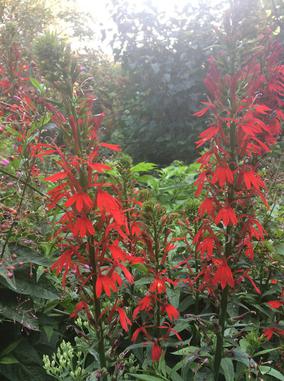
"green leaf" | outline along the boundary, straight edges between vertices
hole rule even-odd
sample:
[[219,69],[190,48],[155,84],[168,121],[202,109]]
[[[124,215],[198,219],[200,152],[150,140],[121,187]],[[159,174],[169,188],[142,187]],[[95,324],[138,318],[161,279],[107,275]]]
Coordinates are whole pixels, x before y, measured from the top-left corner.
[[17,322],[28,329],[38,331],[39,329],[37,318],[34,316],[30,310],[26,310],[22,308],[15,302],[10,301],[5,303],[4,305],[1,301],[0,304],[0,315],[1,315],[5,318],[10,321]]
[[200,349],[199,347],[193,346],[188,346],[190,347],[183,348],[179,350],[172,353],[172,354],[177,355],[186,355],[194,353],[199,351]]
[[44,84],[39,83],[35,78],[31,77],[30,76],[30,81],[34,88],[35,88],[40,92],[38,93],[42,93],[44,92],[46,88]]
[[[0,266],[0,276],[5,282],[9,288],[15,291],[16,289],[15,279],[13,275],[11,278],[10,278],[7,273],[6,269],[4,267]],[[1,282],[2,284],[1,280],[0,278],[0,284]]]
[[234,381],[234,369],[233,362],[231,358],[223,358],[221,362],[221,367],[223,371],[225,378],[226,381]]
[[272,348],[264,350],[261,351],[254,354],[253,357],[261,356],[268,353],[276,351],[281,349],[281,347],[275,347],[277,348]]
[[138,380],[145,381],[165,381],[166,379],[166,381],[169,379],[162,377],[164,378],[162,378],[155,376],[148,375],[144,374],[141,375],[137,374],[133,374],[129,373],[130,376],[134,377]]
[[241,350],[235,349],[234,351],[233,349],[234,360],[235,360],[241,363],[247,367],[249,367],[250,363],[250,361],[249,357],[247,353]]
[[284,381],[284,375],[277,370],[268,366],[259,366],[259,369],[262,375],[268,375],[277,379],[281,381]]
[[0,358],[0,364],[5,365],[10,365],[19,363],[19,361],[14,357],[16,356],[11,355],[9,356],[5,356]]
[[152,282],[152,278],[144,277],[140,279],[136,282],[135,281],[135,286],[140,286],[151,283]]
[[20,340],[17,340],[8,345],[7,347],[0,352],[0,357],[7,355],[13,351],[19,344],[22,340],[23,339],[18,339]]
[[46,258],[40,253],[33,250],[25,246],[10,244],[9,249],[12,254],[16,254],[16,259],[8,258],[7,259],[6,263],[9,263],[10,260],[12,264],[16,266],[23,263],[25,264],[29,264],[31,263],[44,266],[46,267],[50,266],[51,262],[52,261]]
[[16,291],[21,294],[44,299],[50,300],[54,300],[58,299],[58,296],[55,289],[48,289],[50,285],[46,282],[40,280],[39,283],[34,283],[36,282],[32,279],[25,279],[22,275],[19,277],[16,276]]
[[167,290],[167,295],[169,299],[169,301],[174,307],[178,308],[179,304],[180,294],[180,288],[170,289],[169,287]]
[[131,168],[131,172],[133,173],[142,172],[147,172],[153,170],[155,167],[156,169],[156,164],[147,162],[140,162]]

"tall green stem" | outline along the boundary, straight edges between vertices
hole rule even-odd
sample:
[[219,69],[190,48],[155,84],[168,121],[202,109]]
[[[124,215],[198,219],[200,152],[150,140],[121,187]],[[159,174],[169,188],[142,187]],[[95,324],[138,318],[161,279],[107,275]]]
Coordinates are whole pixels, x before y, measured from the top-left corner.
[[[95,255],[95,251],[93,243],[91,239],[88,240],[89,246],[89,258],[92,269],[93,274],[92,279],[93,288],[94,306],[94,311],[95,319],[94,323],[97,336],[98,340],[98,349],[101,368],[106,368],[106,361],[105,350],[104,337],[102,321],[101,316],[101,305],[100,301],[97,297],[96,292],[97,270],[97,265]],[[106,381],[107,380],[106,376],[102,376],[102,381]]]
[[226,319],[228,300],[228,290],[229,292],[228,286],[226,286],[222,293],[219,312],[219,319],[218,330],[216,334],[216,346],[214,362],[214,380],[217,381],[219,380],[219,374],[221,362],[223,355],[224,334]]

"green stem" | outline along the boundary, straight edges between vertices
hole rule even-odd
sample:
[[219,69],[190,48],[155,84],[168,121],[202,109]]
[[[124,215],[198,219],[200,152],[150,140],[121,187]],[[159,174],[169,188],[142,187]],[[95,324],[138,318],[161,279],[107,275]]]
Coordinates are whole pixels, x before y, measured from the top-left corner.
[[[94,307],[94,324],[97,336],[98,342],[98,350],[101,368],[106,368],[106,361],[105,350],[104,335],[102,322],[101,315],[101,304],[99,298],[97,298],[96,291],[97,269],[97,265],[95,255],[95,251],[92,239],[88,239],[89,247],[89,258],[92,268],[93,273],[92,280],[93,287]],[[106,381],[107,379],[105,375],[102,376],[102,381]]]
[[228,290],[229,292],[228,286],[226,286],[222,293],[222,294],[219,313],[219,319],[218,330],[216,334],[217,341],[216,342],[216,346],[214,362],[214,379],[215,381],[219,381],[219,374],[221,362],[223,356],[224,338],[224,334],[226,319],[228,300]]

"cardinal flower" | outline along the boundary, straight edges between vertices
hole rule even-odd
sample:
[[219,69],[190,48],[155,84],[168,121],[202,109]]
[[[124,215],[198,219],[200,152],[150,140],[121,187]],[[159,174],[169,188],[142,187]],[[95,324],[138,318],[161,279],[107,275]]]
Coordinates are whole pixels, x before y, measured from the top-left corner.
[[72,230],[74,235],[76,236],[80,236],[82,238],[88,235],[93,235],[95,232],[92,222],[85,216],[81,217],[79,217],[77,218]]
[[214,276],[212,284],[215,285],[220,284],[222,289],[223,289],[228,285],[232,288],[234,288],[235,284],[232,272],[230,268],[225,260],[214,260],[215,264],[217,265],[217,269]]
[[238,221],[236,215],[234,211],[235,210],[228,206],[221,209],[220,210],[215,219],[216,226],[217,225],[222,221],[225,226],[232,225],[236,225]]
[[129,326],[133,325],[132,324],[130,320],[127,316],[125,310],[122,308],[118,307],[117,310],[119,314],[119,317],[120,323],[123,329],[127,332],[129,331]]
[[85,206],[86,209],[90,209],[92,207],[93,203],[90,197],[87,193],[82,193],[77,193],[73,195],[66,201],[65,206],[68,207],[74,204],[75,202],[76,208],[80,213]]
[[218,166],[214,172],[212,178],[211,183],[214,184],[219,183],[220,187],[224,187],[225,184],[232,184],[234,180],[233,172],[231,170],[228,166]]
[[158,361],[159,361],[160,358],[162,354],[162,350],[160,346],[157,342],[156,340],[152,345],[151,355],[152,359],[153,362]]
[[168,303],[165,307],[165,310],[168,316],[171,321],[175,320],[179,318],[179,312],[173,305],[169,304]]

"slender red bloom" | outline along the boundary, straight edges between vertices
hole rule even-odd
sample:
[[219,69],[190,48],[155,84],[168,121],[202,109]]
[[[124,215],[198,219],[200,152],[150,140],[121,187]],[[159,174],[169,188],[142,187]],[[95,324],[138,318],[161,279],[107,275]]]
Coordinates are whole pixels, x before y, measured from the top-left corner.
[[93,203],[90,197],[87,193],[77,193],[75,194],[74,194],[66,201],[65,206],[68,207],[74,204],[75,202],[76,208],[80,213],[85,207],[88,210],[92,208],[93,204]]
[[93,235],[95,232],[92,222],[85,216],[84,216],[77,218],[73,226],[72,231],[75,236],[79,236],[82,238],[88,235]]
[[224,289],[227,285],[231,287],[232,288],[234,288],[235,284],[235,283],[232,272],[226,261],[218,260],[214,261],[217,266],[217,270],[215,273],[212,284],[215,285],[220,284],[222,289]]
[[215,222],[217,226],[222,221],[225,226],[232,225],[236,225],[238,221],[237,217],[233,208],[229,207],[225,207],[221,209],[220,209],[215,219]]
[[160,358],[162,354],[162,349],[158,343],[156,342],[155,341],[152,345],[151,355],[152,359],[153,362],[158,361],[159,361]]
[[120,323],[123,329],[127,332],[129,331],[129,326],[133,325],[132,324],[132,323],[129,318],[128,318],[124,309],[119,307],[118,309],[117,307],[118,314],[119,312],[119,317]]
[[168,303],[165,307],[165,310],[168,316],[171,321],[175,320],[179,318],[179,312],[173,305],[169,304]]

